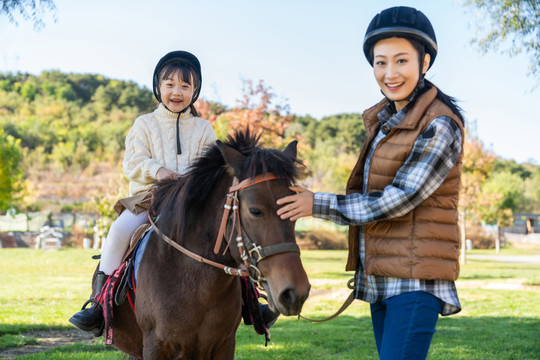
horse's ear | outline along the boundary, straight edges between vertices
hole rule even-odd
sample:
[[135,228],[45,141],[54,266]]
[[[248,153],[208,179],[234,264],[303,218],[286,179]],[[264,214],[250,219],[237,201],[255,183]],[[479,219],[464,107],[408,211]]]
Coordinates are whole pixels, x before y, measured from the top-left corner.
[[233,176],[239,175],[241,171],[241,167],[244,161],[245,157],[239,152],[230,146],[221,142],[221,141],[217,140],[217,144],[222,154],[225,161],[228,166],[229,173]]
[[293,141],[287,145],[286,149],[282,152],[295,159],[297,158],[297,145],[298,141],[296,140]]

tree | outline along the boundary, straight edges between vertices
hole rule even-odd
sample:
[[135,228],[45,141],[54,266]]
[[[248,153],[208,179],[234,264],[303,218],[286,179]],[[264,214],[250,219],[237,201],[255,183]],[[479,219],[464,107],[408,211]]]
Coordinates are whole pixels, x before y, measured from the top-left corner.
[[483,143],[477,138],[471,137],[467,131],[464,143],[464,152],[462,172],[462,180],[460,196],[460,207],[462,211],[473,217],[473,221],[478,222],[480,218],[478,209],[482,208],[486,203],[482,198],[482,186],[486,181],[494,168],[495,155],[485,149]]
[[255,133],[262,133],[261,139],[265,146],[279,148],[283,146],[285,141],[284,137],[286,128],[292,123],[294,116],[290,115],[288,105],[281,105],[273,103],[273,99],[276,95],[273,93],[272,88],[267,86],[262,79],[255,85],[252,80],[244,80],[243,85],[243,92],[242,99],[237,101],[239,105],[233,109],[225,111],[218,116],[213,124],[216,134],[220,138],[224,138],[226,134],[232,133],[236,129],[244,129],[248,127]]
[[13,137],[13,136],[5,134],[2,128],[0,128],[0,202],[0,209],[5,210],[9,207],[12,206],[17,194],[22,188],[21,183],[23,171],[20,165],[23,158],[20,146],[20,140]]
[[496,172],[491,174],[483,186],[481,193],[483,199],[487,200],[482,207],[477,209],[478,212],[485,223],[497,225],[499,230],[495,246],[498,253],[502,237],[502,228],[511,225],[512,216],[520,204],[524,203],[524,182],[519,175],[508,172]]
[[[473,44],[477,44],[480,50],[485,53],[489,50],[493,50],[497,51],[502,44],[507,49],[500,52],[505,53],[512,57],[523,52],[527,53],[530,58],[530,66],[529,73],[540,81],[540,5],[538,0],[466,0],[465,4],[470,10],[475,12],[476,17],[479,21],[475,21],[477,35],[472,41]],[[488,29],[486,29],[486,19],[491,19],[490,24]]]
[[0,8],[0,15],[5,13],[10,22],[11,22],[18,26],[18,23],[16,19],[17,14],[21,16],[25,20],[30,20],[33,22],[34,30],[41,31],[45,26],[44,17],[46,12],[50,11],[52,12],[54,21],[56,22],[56,7],[53,0],[0,0],[1,7]]
[[540,211],[540,167],[537,167],[535,172],[530,177],[526,179],[524,183],[525,191],[524,193],[525,197],[525,202],[519,209],[520,212],[524,212],[539,213]]
[[466,132],[463,151],[464,153],[463,159],[461,185],[459,206],[461,225],[462,242],[461,249],[461,261],[464,265],[466,261],[465,257],[466,225],[469,219],[478,223],[480,216],[478,211],[490,201],[482,197],[481,188],[489,176],[493,168],[495,158],[494,154],[484,149],[484,145],[478,138],[472,137]]

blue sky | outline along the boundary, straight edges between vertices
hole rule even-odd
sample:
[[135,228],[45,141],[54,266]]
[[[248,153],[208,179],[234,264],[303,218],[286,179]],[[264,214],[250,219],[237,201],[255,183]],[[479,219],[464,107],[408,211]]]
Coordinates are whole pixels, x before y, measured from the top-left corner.
[[540,116],[535,108],[539,103],[540,89],[534,90],[535,81],[527,76],[528,60],[524,55],[512,58],[495,53],[479,54],[470,44],[476,27],[469,24],[479,20],[466,11],[462,0],[414,1],[307,0],[239,1],[199,0],[195,1],[85,0],[55,0],[57,23],[46,17],[47,26],[40,32],[34,32],[31,23],[19,19],[19,26],[12,25],[5,16],[0,16],[0,72],[26,72],[37,74],[44,70],[56,69],[65,72],[102,74],[107,77],[134,81],[151,89],[152,70],[160,57],[169,51],[180,49],[190,51],[199,57],[203,70],[203,89],[200,96],[232,106],[241,97],[242,79],[263,80],[274,90],[281,104],[289,104],[292,113],[300,115],[309,114],[317,118],[344,112],[362,112],[382,97],[362,51],[362,40],[368,23],[377,12],[397,4],[417,7],[430,18],[437,36],[439,51],[437,60],[426,76],[445,92],[459,99],[470,128],[475,132],[488,148],[504,159],[540,164]]

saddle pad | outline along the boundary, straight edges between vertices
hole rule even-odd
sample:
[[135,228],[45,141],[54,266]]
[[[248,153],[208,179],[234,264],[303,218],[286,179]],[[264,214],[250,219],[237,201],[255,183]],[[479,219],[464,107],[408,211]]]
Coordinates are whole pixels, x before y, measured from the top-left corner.
[[136,252],[134,255],[134,278],[135,280],[134,287],[136,286],[138,277],[138,272],[140,265],[140,263],[150,236],[154,230],[151,227],[144,235],[140,241],[138,246],[137,247]]

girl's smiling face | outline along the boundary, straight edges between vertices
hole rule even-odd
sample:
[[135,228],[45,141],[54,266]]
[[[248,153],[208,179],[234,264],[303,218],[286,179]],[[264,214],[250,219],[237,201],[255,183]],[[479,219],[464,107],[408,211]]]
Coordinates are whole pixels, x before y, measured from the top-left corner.
[[[394,101],[397,111],[401,110],[408,102],[410,96],[416,87],[420,76],[419,70],[420,68],[418,52],[408,40],[404,38],[391,37],[378,41],[373,48],[374,60],[373,68],[375,77],[379,86],[387,98]],[[423,60],[422,69],[422,74],[425,74],[429,66],[430,57],[427,53]]]
[[193,77],[190,75],[190,80],[191,84],[183,80],[182,81],[181,72],[178,70],[169,74],[166,78],[162,78],[160,82],[160,93],[163,104],[172,112],[178,113],[182,111],[190,105],[194,94],[195,89],[193,85]]

